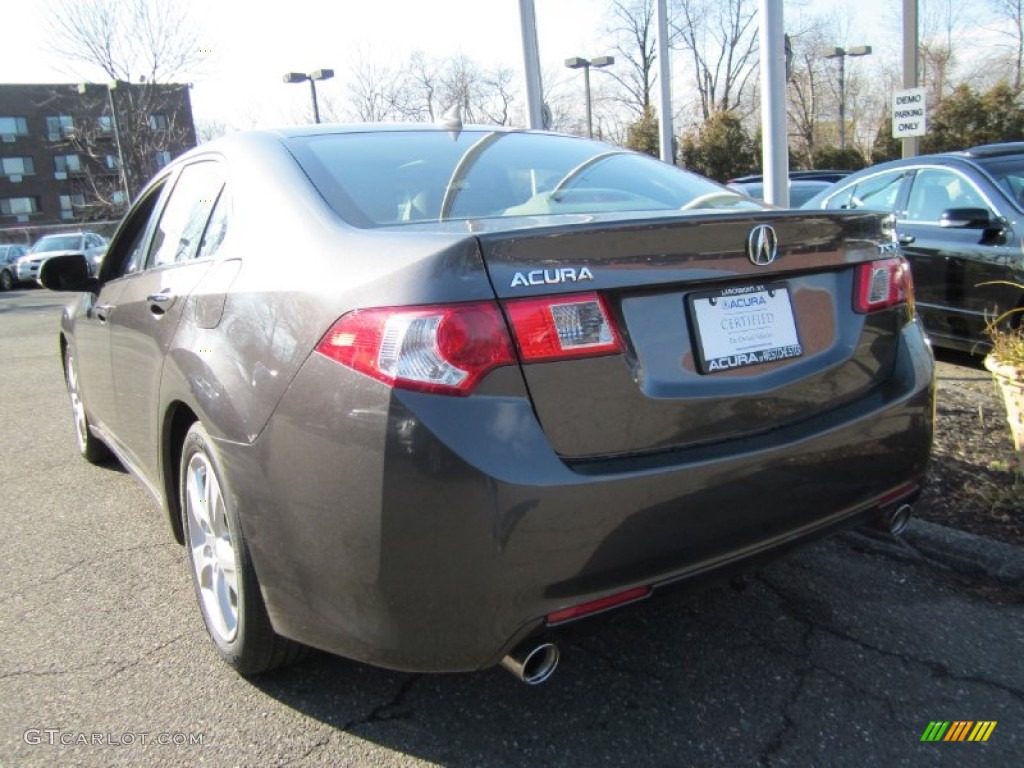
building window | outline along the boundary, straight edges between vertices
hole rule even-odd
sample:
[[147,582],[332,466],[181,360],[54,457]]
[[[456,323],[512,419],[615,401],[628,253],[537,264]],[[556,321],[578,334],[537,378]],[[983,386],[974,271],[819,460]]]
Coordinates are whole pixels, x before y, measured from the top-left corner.
[[111,196],[111,199],[114,204],[119,206],[121,205],[125,205],[127,201],[127,197],[123,191],[118,190],[113,192]]
[[105,156],[105,167],[109,170],[118,170],[120,167],[120,160],[118,156],[109,154]]
[[82,170],[80,157],[76,154],[70,154],[66,155],[58,155],[54,157],[54,163],[55,171],[59,174],[76,173]]
[[155,153],[155,158],[157,167],[161,168],[171,162],[171,153],[165,150],[163,151],[159,151]]
[[39,212],[37,197],[16,197],[14,198],[0,198],[0,214],[5,215],[26,215]]
[[85,204],[84,196],[81,192],[69,195],[63,194],[59,196],[60,200],[61,218],[65,220],[69,220],[74,218],[74,211],[76,207],[83,207]]
[[69,136],[74,132],[75,126],[73,117],[66,115],[46,116],[46,132],[48,141],[58,141]]
[[0,136],[5,141],[13,141],[15,136],[24,136],[28,134],[27,125],[27,118],[18,116],[0,116]]
[[101,135],[107,136],[113,133],[113,122],[110,115],[101,115],[98,119],[98,126]]
[[149,114],[149,118],[148,120],[150,129],[156,131],[166,131],[168,128],[168,119],[166,114],[160,113]]
[[31,175],[35,173],[34,162],[32,157],[6,157],[0,159],[0,172],[4,175],[10,177],[20,177],[26,175]]

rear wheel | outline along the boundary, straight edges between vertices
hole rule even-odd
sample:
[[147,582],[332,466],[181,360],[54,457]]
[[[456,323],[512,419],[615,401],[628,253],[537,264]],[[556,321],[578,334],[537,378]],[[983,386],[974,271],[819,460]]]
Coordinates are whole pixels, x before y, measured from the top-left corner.
[[12,273],[8,270],[0,270],[0,290],[8,291],[13,289],[14,285],[14,281]]
[[86,410],[79,391],[79,382],[76,364],[69,346],[65,351],[65,370],[67,387],[71,403],[76,439],[80,454],[88,461],[92,463],[100,463],[110,457],[109,450],[105,444],[92,434],[90,427]]
[[206,627],[219,653],[226,662],[243,675],[256,675],[295,661],[302,654],[303,646],[276,635],[270,623],[230,489],[226,482],[214,447],[204,427],[197,422],[189,430],[184,441],[181,460],[180,493],[186,547],[197,597]]

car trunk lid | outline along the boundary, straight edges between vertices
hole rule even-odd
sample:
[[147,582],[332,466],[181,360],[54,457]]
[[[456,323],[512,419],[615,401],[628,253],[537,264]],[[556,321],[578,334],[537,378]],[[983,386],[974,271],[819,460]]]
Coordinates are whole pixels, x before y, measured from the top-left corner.
[[622,354],[524,364],[522,369],[537,417],[556,451],[566,459],[587,459],[672,449],[758,434],[822,413],[865,394],[887,377],[895,359],[898,332],[907,315],[905,307],[861,315],[854,308],[856,264],[897,255],[891,239],[882,229],[882,217],[872,214],[780,212],[694,214],[669,220],[596,224],[478,235],[493,286],[508,314],[509,304],[523,297],[598,292],[624,342]]

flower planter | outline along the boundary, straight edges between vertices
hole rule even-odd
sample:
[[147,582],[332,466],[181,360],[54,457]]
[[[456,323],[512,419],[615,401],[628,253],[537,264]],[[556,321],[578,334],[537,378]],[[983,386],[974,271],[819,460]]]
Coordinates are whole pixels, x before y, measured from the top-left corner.
[[1024,472],[1024,371],[1017,367],[1001,362],[994,356],[990,355],[985,358],[984,365],[991,372],[1001,392],[1004,402],[1007,416],[1017,453],[1021,471]]

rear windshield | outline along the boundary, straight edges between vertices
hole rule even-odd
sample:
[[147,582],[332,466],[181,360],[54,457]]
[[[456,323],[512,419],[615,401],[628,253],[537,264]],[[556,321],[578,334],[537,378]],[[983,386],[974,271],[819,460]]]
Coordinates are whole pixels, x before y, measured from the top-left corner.
[[450,132],[432,130],[337,134],[295,138],[289,145],[299,163],[331,207],[357,227],[481,218],[634,211],[677,211],[681,209],[734,208],[759,208],[758,204],[715,183],[641,154],[598,142],[573,137],[542,134],[476,131]]
[[1018,206],[1024,208],[1024,156],[1011,156],[1009,157],[987,158],[975,159],[996,181]]

